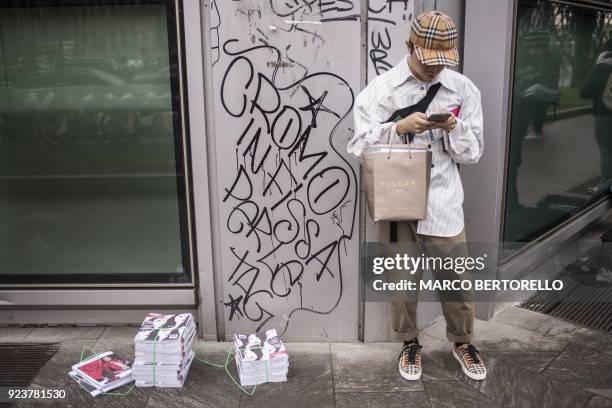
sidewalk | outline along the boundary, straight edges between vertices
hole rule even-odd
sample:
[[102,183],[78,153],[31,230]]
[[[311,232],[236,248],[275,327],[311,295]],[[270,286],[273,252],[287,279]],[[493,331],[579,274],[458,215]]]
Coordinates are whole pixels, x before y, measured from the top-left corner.
[[[477,338],[475,344],[480,348],[488,368],[488,380],[477,382],[465,378],[451,354],[451,344],[445,341],[443,318],[426,329],[420,338],[424,348],[424,372],[421,381],[408,382],[401,379],[397,373],[398,343],[288,343],[290,366],[288,383],[259,385],[252,397],[241,392],[221,368],[212,367],[197,361],[192,365],[184,389],[135,388],[124,397],[108,396],[91,397],[69,379],[67,373],[71,365],[78,361],[84,345],[99,351],[112,350],[133,359],[133,337],[137,329],[131,326],[101,327],[0,328],[0,342],[59,342],[62,346],[35,378],[33,387],[66,390],[67,400],[53,402],[20,402],[16,407],[146,407],[151,408],[190,407],[281,407],[288,408],[311,407],[425,407],[429,408],[452,407],[514,407],[595,408],[612,407],[612,336],[570,324],[548,316],[512,307],[489,322],[476,321]],[[214,362],[225,362],[230,343],[199,342],[194,348],[199,357]],[[127,392],[128,385],[117,391]]]

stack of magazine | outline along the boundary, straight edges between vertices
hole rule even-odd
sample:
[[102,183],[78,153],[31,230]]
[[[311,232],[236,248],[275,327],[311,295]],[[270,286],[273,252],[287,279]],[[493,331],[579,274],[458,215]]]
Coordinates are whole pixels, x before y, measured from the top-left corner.
[[136,381],[136,386],[143,387],[155,386],[160,387],[182,387],[195,354],[192,350],[192,344],[196,336],[196,327],[192,314],[167,315],[149,312],[134,339],[135,347],[135,360],[133,366],[133,370]]
[[278,336],[275,329],[267,330],[264,342],[255,334],[247,335],[234,334],[235,350],[235,357],[241,385],[248,386],[269,382],[282,382],[287,380],[287,375],[289,363],[288,358],[288,353],[284,345]]
[[72,366],[72,370],[69,374],[79,385],[93,396],[96,396],[122,386],[135,380],[130,362],[118,356],[111,351],[98,354]]

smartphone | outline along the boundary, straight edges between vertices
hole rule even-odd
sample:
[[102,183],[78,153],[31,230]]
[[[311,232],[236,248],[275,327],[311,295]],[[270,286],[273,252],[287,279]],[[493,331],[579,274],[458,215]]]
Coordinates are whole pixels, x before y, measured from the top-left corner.
[[433,114],[428,117],[427,120],[433,122],[446,122],[450,116],[450,113],[436,113],[438,114]]

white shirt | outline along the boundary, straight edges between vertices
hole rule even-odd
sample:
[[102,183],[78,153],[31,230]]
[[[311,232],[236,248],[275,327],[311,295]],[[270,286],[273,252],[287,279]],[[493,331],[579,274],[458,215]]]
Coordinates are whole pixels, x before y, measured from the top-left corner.
[[422,83],[411,73],[406,56],[395,67],[372,80],[356,98],[354,112],[355,134],[347,146],[348,153],[359,159],[364,149],[373,144],[387,143],[388,138],[394,143],[401,143],[396,131],[396,123],[384,123],[394,111],[415,104],[424,97],[429,87],[439,81],[442,85],[425,114],[444,113],[460,108],[456,127],[449,133],[441,129],[434,129],[415,135],[413,143],[431,145],[433,165],[430,184],[426,218],[418,222],[417,234],[447,237],[458,235],[464,228],[463,202],[464,192],[456,163],[467,164],[477,163],[483,152],[483,138],[482,134],[483,120],[480,93],[476,86],[466,76],[445,68],[431,83]]

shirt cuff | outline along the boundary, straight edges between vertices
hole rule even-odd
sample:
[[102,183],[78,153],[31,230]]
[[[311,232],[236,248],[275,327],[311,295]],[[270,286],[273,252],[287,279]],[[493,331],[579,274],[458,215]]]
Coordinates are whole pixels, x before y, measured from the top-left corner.
[[466,124],[461,119],[457,118],[455,128],[450,132],[448,132],[449,146],[451,151],[456,154],[459,155],[463,153],[472,145],[472,141],[470,137],[466,134],[465,129]]

